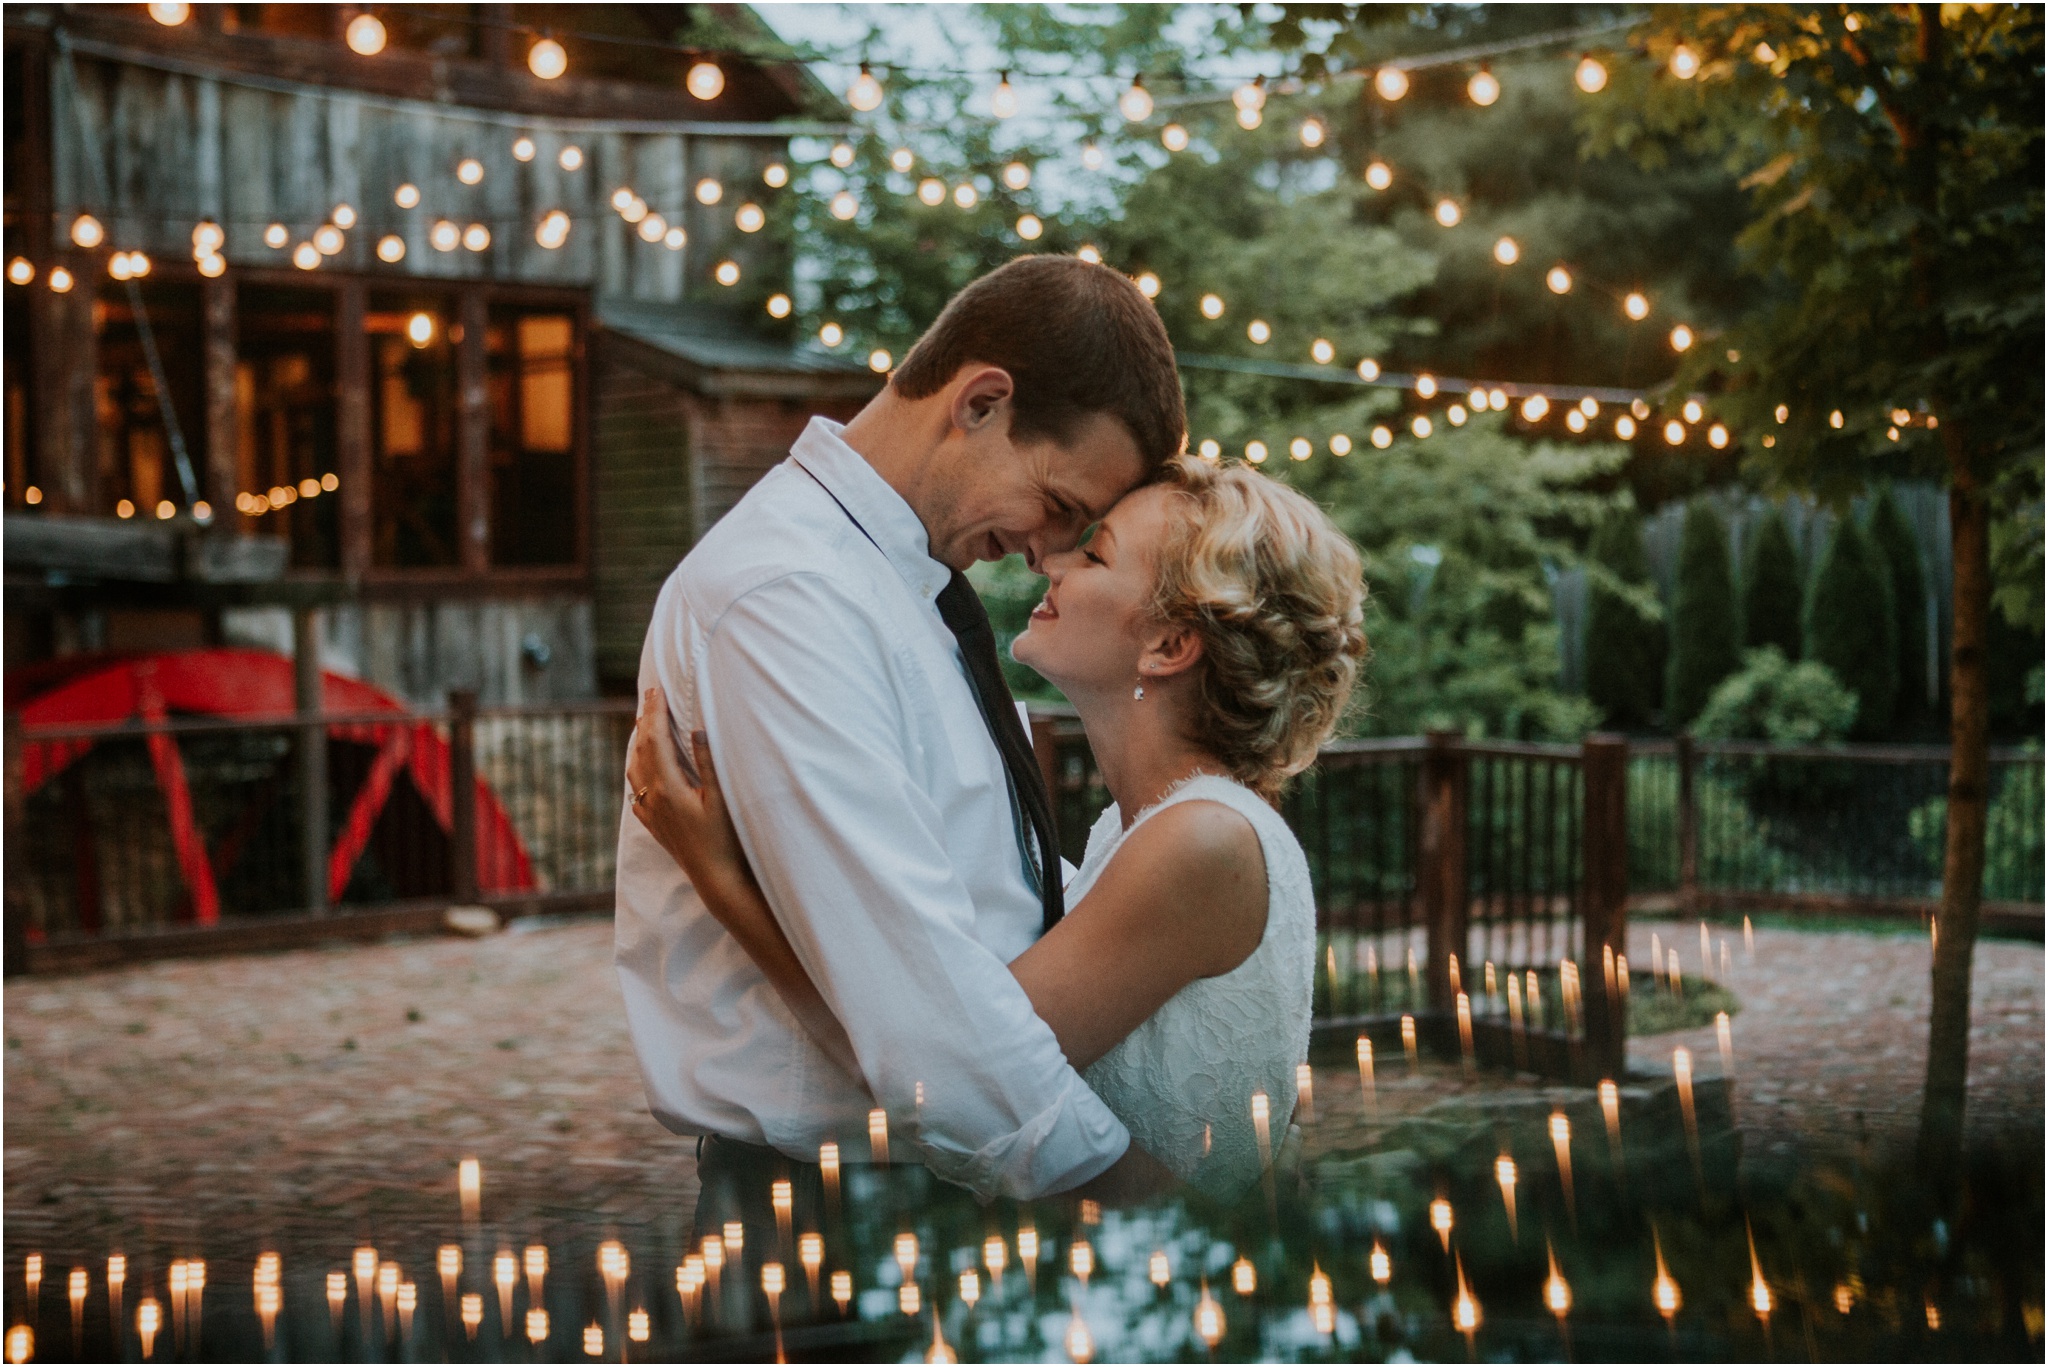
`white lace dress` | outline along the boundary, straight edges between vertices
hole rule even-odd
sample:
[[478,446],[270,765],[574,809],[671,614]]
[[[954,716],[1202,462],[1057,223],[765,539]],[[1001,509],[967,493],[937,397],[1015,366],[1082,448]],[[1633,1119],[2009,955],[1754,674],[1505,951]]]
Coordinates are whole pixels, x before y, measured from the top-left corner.
[[[1307,1059],[1315,953],[1315,915],[1309,872],[1301,847],[1280,815],[1251,790],[1228,778],[1204,774],[1185,782],[1138,816],[1131,830],[1171,804],[1194,800],[1216,801],[1244,815],[1259,835],[1268,881],[1267,921],[1261,942],[1242,964],[1225,974],[1191,982],[1083,1074],[1090,1086],[1130,1130],[1135,1142],[1204,1194],[1231,1200],[1257,1180],[1263,1168],[1253,1097],[1266,1095],[1268,1151],[1278,1149],[1296,1103],[1296,1068]],[[1092,829],[1084,861],[1066,889],[1067,905],[1078,905],[1128,836],[1113,804]]]

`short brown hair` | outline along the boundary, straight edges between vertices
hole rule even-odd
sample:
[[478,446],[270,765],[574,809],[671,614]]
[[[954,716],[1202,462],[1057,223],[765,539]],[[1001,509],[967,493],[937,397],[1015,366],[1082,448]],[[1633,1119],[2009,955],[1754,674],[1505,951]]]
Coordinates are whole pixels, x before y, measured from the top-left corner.
[[1121,421],[1137,445],[1149,474],[1182,450],[1187,426],[1173,348],[1155,308],[1130,280],[1109,267],[1066,256],[1038,255],[1017,258],[962,288],[913,347],[890,381],[904,398],[921,399],[940,392],[965,365],[978,363],[1003,367],[1015,382],[1012,436],[1018,439],[1068,440],[1086,417],[1103,412]]
[[1168,530],[1158,549],[1150,616],[1158,622],[1189,628],[1202,642],[1190,738],[1223,762],[1233,777],[1269,799],[1276,799],[1288,778],[1311,765],[1344,711],[1368,648],[1362,620],[1366,594],[1359,552],[1322,509],[1304,495],[1243,465],[1220,469],[1184,454],[1163,468],[1156,482],[1174,493],[1168,507]]

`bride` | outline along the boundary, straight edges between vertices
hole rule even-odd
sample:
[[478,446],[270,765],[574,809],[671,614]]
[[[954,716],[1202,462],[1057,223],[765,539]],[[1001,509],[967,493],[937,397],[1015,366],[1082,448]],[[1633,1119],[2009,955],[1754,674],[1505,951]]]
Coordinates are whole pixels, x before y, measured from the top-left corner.
[[[1285,781],[1311,764],[1348,700],[1365,647],[1361,566],[1356,550],[1311,500],[1244,466],[1219,469],[1183,456],[1116,505],[1079,549],[1044,559],[1048,588],[1012,653],[1058,687],[1076,709],[1113,802],[1092,829],[1083,863],[1065,887],[1070,914],[1008,966],[1072,1063],[1151,1157],[1204,1193],[1228,1200],[1256,1181],[1295,1107],[1297,1067],[1307,1058],[1315,951],[1315,912],[1305,856],[1275,806]],[[685,870],[706,906],[747,951],[820,1044],[851,1068],[851,1051],[828,1005],[799,962],[754,880],[727,814],[704,736],[692,737],[698,787],[685,768],[658,690],[647,693],[627,767],[638,817]]]

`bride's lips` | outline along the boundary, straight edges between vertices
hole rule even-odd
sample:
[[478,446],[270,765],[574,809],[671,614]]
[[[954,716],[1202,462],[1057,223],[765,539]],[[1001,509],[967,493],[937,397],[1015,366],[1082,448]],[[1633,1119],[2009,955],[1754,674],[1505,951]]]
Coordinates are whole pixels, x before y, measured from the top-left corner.
[[1053,603],[1051,594],[1049,590],[1045,597],[1031,610],[1030,617],[1034,621],[1056,619],[1059,615],[1056,607]]

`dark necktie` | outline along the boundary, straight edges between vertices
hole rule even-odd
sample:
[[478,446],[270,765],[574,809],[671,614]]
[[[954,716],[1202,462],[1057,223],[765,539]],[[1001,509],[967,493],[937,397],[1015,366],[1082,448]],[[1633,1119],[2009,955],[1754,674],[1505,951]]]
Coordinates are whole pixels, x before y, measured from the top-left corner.
[[957,640],[983,717],[1001,754],[1014,795],[1030,827],[1036,844],[1044,930],[1049,931],[1064,915],[1061,869],[1051,805],[1034,751],[1022,725],[999,664],[993,631],[984,606],[964,575],[956,570],[936,600],[940,615]]

